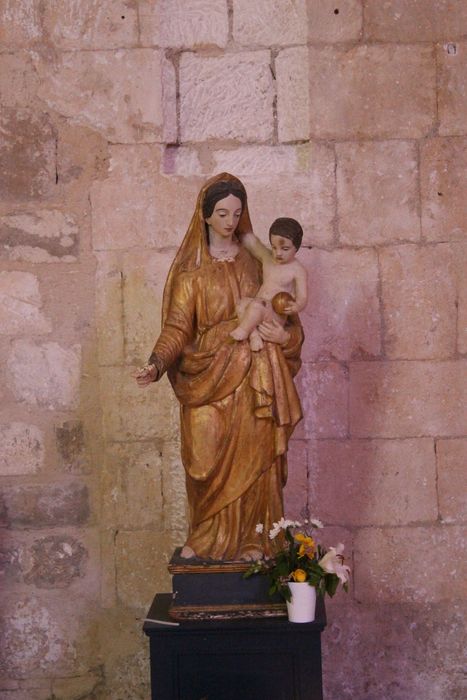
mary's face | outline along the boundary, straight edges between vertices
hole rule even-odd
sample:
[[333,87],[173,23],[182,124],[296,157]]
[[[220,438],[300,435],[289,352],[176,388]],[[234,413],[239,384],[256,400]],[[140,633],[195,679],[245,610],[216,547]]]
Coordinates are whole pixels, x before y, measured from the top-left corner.
[[240,199],[230,194],[223,199],[218,201],[215,205],[212,215],[205,220],[211,230],[216,234],[224,238],[231,238],[237,227],[242,211],[242,204]]

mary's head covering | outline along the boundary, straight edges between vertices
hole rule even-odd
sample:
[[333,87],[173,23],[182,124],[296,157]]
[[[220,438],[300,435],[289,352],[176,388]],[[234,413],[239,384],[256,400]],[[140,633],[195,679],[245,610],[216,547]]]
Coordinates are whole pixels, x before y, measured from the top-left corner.
[[206,226],[203,214],[203,204],[206,193],[211,187],[219,182],[231,183],[244,192],[244,204],[242,208],[242,213],[236,231],[242,233],[252,230],[248,209],[247,198],[245,188],[239,179],[232,175],[224,172],[213,177],[205,182],[198,196],[195,210],[186,234],[180,247],[177,252],[168,274],[164,290],[162,310],[162,325],[164,324],[167,314],[170,302],[173,284],[176,277],[180,272],[191,271],[202,267],[211,260],[209,252]]

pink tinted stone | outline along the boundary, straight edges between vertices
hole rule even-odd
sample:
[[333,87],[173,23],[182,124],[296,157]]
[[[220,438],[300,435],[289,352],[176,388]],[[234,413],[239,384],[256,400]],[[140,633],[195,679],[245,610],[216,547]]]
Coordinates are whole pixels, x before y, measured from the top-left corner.
[[342,360],[377,357],[381,351],[379,302],[378,297],[378,270],[376,254],[370,250],[342,250],[326,251],[317,249],[304,252],[298,257],[308,270],[308,302],[306,308],[300,315],[305,330],[305,341],[303,349],[304,358],[310,360]]
[[467,199],[465,195],[467,187],[467,140],[463,138],[434,138],[421,143],[421,183],[422,205],[422,229],[424,237],[430,241],[440,241],[465,240],[467,236]]
[[306,43],[307,33],[306,0],[301,0],[261,0],[257,0],[253,3],[248,0],[233,0],[233,29],[234,39],[237,44],[250,46],[255,45],[264,46]]
[[439,69],[438,103],[440,123],[439,132],[440,136],[451,135],[467,135],[467,92],[466,88],[467,74],[467,41],[453,43],[449,42],[438,47],[437,54]]
[[182,141],[187,142],[205,141],[211,139],[225,139],[246,142],[265,142],[273,136],[273,87],[269,52],[263,51],[225,54],[219,57],[207,57],[186,53],[182,55],[180,66],[180,112]]
[[36,56],[36,68],[41,80],[39,92],[41,99],[52,109],[75,123],[88,126],[101,133],[113,143],[162,142],[168,135],[173,138],[175,118],[175,75],[173,66],[167,60],[162,51],[142,48],[113,51],[76,51],[58,54],[53,60]]
[[[461,599],[466,597],[467,558],[465,554],[466,544],[466,527],[441,527],[435,525],[427,526],[378,529],[374,528],[362,529],[355,536],[355,583],[356,595],[359,600],[366,603],[377,602],[407,602],[430,603],[456,598]],[[444,575],[437,576],[433,574],[441,560]],[[449,586],[445,585],[448,576]]]
[[467,277],[466,273],[467,265],[467,244],[463,243],[453,244],[453,255],[455,259],[457,267],[458,303],[458,351],[463,354],[467,354]]
[[310,67],[310,113],[312,137],[345,139],[358,138],[418,138],[427,134],[435,123],[436,101],[435,62],[431,47],[419,46],[387,45],[358,46],[350,49],[313,47],[309,49]]
[[224,48],[228,40],[228,8],[224,0],[192,0],[188,3],[184,0],[140,0],[139,7],[139,13],[141,25],[141,38],[143,45],[155,45],[171,48],[190,48],[204,46],[213,46]]
[[418,168],[418,154],[414,143],[399,141],[388,142],[344,143],[337,145],[337,182],[339,238],[342,243],[350,245],[375,245],[400,240],[420,240],[420,234]]
[[326,437],[343,437],[347,435],[348,429],[348,377],[346,368],[336,363],[330,362],[321,362],[317,363],[304,363],[296,381],[301,399],[304,417],[295,432],[294,438]]
[[26,0],[19,2],[16,0],[3,0],[0,4],[0,21],[2,48],[7,49],[25,48],[33,46],[43,38],[40,13],[40,5],[34,0]]
[[284,513],[287,518],[297,520],[301,520],[306,516],[306,512],[308,497],[308,465],[307,442],[304,440],[297,440],[293,439],[289,441],[287,456],[288,474],[286,487],[284,491]]
[[54,127],[47,113],[35,113],[28,109],[3,108],[0,117],[0,188],[3,199],[18,201],[29,201],[33,199],[50,197],[56,185],[56,139]]
[[420,246],[406,245],[383,249],[380,253],[383,307],[383,313],[385,325],[385,349],[388,357],[409,359],[450,358],[455,354],[457,317],[456,302],[457,291],[455,262],[449,244],[440,244],[433,246]]
[[436,521],[438,515],[437,504],[434,440],[427,438],[403,440],[316,440],[310,453],[309,478],[313,512],[319,512],[325,523],[336,523],[348,526],[399,525],[417,522]]
[[437,440],[438,488],[441,518],[446,522],[460,522],[464,520],[467,512],[467,493],[466,489],[467,473],[467,439],[454,439]]
[[467,428],[467,420],[465,409],[467,402],[467,362],[463,360],[451,361],[406,361],[384,362],[353,362],[350,369],[350,434],[355,437],[412,437],[463,435]]
[[62,0],[58,3],[45,3],[43,14],[43,25],[55,46],[65,49],[109,49],[136,46],[138,42],[138,17],[137,8],[124,0],[68,0]]
[[370,40],[396,42],[410,42],[452,40],[464,36],[467,32],[467,8],[463,0],[365,0],[365,37]]
[[310,108],[308,90],[308,51],[306,47],[293,47],[280,51],[275,61],[277,86],[278,95],[277,100],[278,130],[279,140],[283,142],[305,140],[309,138],[310,121],[309,112]]
[[356,41],[360,39],[362,28],[362,0],[347,0],[339,4],[334,0],[308,0],[309,30],[308,35],[310,42],[323,43],[337,43],[347,41]]

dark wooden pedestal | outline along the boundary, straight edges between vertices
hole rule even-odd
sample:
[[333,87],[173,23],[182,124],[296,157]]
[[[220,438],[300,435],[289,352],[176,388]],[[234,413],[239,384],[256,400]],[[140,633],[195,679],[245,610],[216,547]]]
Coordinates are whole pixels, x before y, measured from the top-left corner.
[[154,599],[143,628],[150,641],[150,652],[152,700],[322,700],[321,653],[320,635],[326,624],[324,601],[318,600],[316,620],[312,623],[294,624],[282,618],[252,619],[172,623],[168,615],[171,594],[157,594]]

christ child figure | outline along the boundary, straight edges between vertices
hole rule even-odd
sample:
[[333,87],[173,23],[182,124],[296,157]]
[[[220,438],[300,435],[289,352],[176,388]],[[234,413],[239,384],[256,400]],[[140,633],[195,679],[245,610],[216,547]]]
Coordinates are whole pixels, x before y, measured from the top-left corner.
[[255,298],[241,298],[237,306],[239,324],[230,334],[235,340],[240,341],[249,338],[250,346],[253,351],[260,351],[264,344],[257,327],[261,323],[274,320],[284,326],[288,314],[299,313],[307,304],[307,277],[306,268],[294,258],[302,242],[303,232],[301,225],[292,218],[283,217],[275,220],[270,227],[269,234],[271,249],[267,248],[251,231],[241,236],[241,243],[250,253],[262,263],[263,282]]

